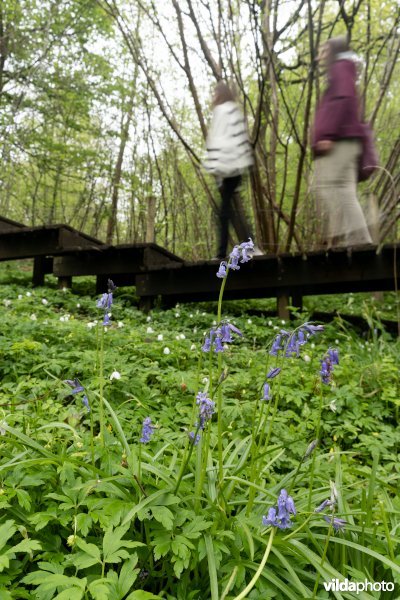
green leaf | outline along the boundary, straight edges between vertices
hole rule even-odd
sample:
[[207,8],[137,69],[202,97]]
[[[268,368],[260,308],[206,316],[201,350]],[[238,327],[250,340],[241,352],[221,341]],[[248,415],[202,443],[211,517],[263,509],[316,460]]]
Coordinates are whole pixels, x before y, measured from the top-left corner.
[[174,515],[167,507],[163,506],[154,506],[150,509],[155,519],[159,522],[168,530],[172,530],[173,526]]
[[29,511],[31,507],[31,502],[29,494],[26,490],[20,489],[17,488],[15,491],[16,493],[19,505],[26,510]]
[[14,524],[15,522],[12,520],[7,520],[4,524],[0,526],[0,550],[4,547],[9,539],[13,536],[17,529]]
[[161,596],[157,596],[149,592],[141,590],[137,590],[133,592],[125,599],[128,600],[162,600]]
[[211,600],[218,600],[219,596],[218,589],[218,583],[217,570],[215,560],[213,544],[210,534],[204,534],[204,538],[207,556],[211,591]]
[[75,542],[78,547],[85,553],[96,560],[96,562],[102,563],[101,562],[101,556],[100,549],[94,544],[88,543],[84,540],[81,538],[77,537]]
[[119,576],[118,584],[119,590],[121,594],[121,598],[125,596],[129,591],[132,587],[136,579],[140,569],[135,569],[137,562],[137,556],[135,553],[129,560],[125,561],[121,569]]
[[92,582],[89,586],[89,593],[93,596],[94,600],[113,600],[113,597],[110,596],[110,589],[108,583],[106,579],[102,578],[103,579],[98,579]]
[[15,553],[19,552],[23,552],[30,553],[36,550],[41,550],[42,546],[40,542],[36,540],[29,539],[25,539],[20,542],[20,543],[16,545],[11,548],[11,551]]
[[127,540],[122,540],[122,536],[126,533],[130,526],[129,523],[123,526],[120,526],[114,529],[110,528],[106,531],[103,540],[103,555],[105,563],[116,563],[121,562],[121,560],[129,557],[129,553],[123,548],[133,548],[146,545],[140,542],[135,542]]

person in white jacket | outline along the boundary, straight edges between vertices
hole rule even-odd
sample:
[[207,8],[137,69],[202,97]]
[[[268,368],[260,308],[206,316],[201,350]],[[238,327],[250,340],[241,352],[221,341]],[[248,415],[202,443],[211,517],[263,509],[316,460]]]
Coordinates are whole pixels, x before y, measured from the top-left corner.
[[[225,259],[228,241],[229,223],[231,222],[242,241],[252,237],[240,199],[235,193],[241,183],[242,175],[253,163],[253,154],[247,131],[245,119],[235,99],[235,95],[227,83],[220,81],[216,86],[212,102],[213,108],[212,120],[207,137],[206,146],[207,153],[204,165],[207,171],[216,177],[222,199],[220,214],[219,246],[216,259]],[[256,254],[262,253],[257,248]]]

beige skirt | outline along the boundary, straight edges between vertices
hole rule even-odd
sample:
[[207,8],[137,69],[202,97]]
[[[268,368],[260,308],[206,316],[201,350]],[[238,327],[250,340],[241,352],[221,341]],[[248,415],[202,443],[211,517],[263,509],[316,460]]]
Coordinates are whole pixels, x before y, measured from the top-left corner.
[[342,140],[334,143],[333,148],[329,153],[315,159],[314,187],[317,204],[317,211],[321,241],[326,247],[345,247],[372,243],[372,241],[364,215],[357,198],[357,182],[358,160],[361,150],[361,142],[357,140]]

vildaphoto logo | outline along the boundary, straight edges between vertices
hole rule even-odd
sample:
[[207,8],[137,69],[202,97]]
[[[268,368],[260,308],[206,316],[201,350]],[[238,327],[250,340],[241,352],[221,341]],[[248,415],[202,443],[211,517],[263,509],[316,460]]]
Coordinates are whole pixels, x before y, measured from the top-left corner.
[[350,581],[346,578],[343,582],[338,579],[333,579],[328,582],[324,582],[324,587],[326,591],[330,591],[334,592],[343,591],[354,592],[357,594],[364,591],[394,591],[394,583],[382,581],[383,582],[372,582],[367,580],[361,581]]

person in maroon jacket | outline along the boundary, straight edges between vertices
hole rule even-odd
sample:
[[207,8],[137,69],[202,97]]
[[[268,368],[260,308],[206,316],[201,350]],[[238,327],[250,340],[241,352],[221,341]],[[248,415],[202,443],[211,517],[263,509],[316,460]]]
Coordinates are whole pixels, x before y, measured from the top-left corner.
[[372,243],[371,238],[363,212],[357,198],[358,165],[362,149],[364,130],[359,116],[360,108],[356,85],[357,74],[356,55],[350,51],[347,38],[342,37],[331,39],[323,45],[319,52],[318,61],[327,72],[328,85],[317,108],[312,133],[311,145],[315,164],[314,185],[322,231],[322,241],[325,247],[340,246],[345,247]]

